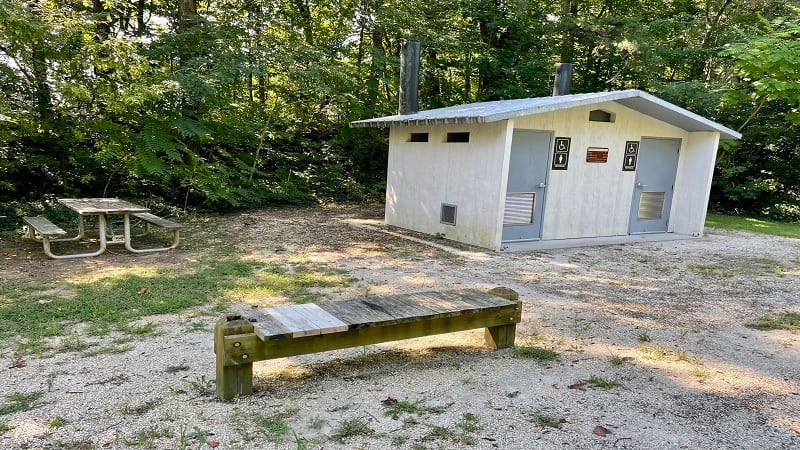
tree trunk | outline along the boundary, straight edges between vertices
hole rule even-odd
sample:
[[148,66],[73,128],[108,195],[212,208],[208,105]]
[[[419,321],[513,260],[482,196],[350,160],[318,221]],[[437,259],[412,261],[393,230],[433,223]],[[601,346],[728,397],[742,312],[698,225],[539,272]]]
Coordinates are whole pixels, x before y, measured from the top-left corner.
[[574,62],[575,52],[575,46],[576,36],[575,34],[579,9],[577,0],[562,0],[562,15],[561,19],[562,35],[562,39],[560,53],[560,62]]
[[307,44],[312,45],[314,44],[313,26],[312,21],[311,8],[309,4],[306,0],[294,0],[293,2],[297,13],[300,19],[300,25],[303,30],[304,37]]
[[197,15],[197,0],[179,0],[178,17],[178,30],[185,30],[192,27],[192,19]]
[[146,25],[144,19],[145,4],[145,0],[137,0],[137,7],[136,14],[137,22],[136,35],[143,36],[146,32]]
[[35,88],[36,110],[42,121],[49,122],[54,118],[54,114],[52,100],[52,92],[48,80],[48,62],[46,58],[45,53],[41,48],[35,48],[32,53],[32,63],[31,65]]

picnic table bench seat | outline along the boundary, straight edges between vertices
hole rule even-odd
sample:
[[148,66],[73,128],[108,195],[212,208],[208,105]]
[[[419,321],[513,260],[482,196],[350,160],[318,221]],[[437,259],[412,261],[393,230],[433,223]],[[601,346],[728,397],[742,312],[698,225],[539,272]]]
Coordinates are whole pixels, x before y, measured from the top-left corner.
[[34,233],[38,233],[42,239],[56,239],[67,235],[67,232],[59,227],[43,216],[37,216],[33,217],[23,217],[23,221],[28,225],[30,237],[36,240]]
[[487,292],[475,290],[441,291],[364,298],[315,304],[304,304],[280,306],[223,317],[218,321],[215,329],[216,379],[218,395],[223,401],[252,392],[252,362],[332,350],[486,327],[485,338],[487,344],[496,348],[506,348],[514,345],[516,325],[521,319],[521,303],[516,292],[505,288],[497,288]]
[[171,230],[184,228],[184,225],[169,220],[158,216],[151,213],[143,212],[145,213],[137,213],[131,214],[135,217],[143,221],[147,224],[153,224],[160,227]]
[[[131,213],[131,216],[143,221],[145,226],[144,233],[135,236],[139,237],[147,235],[151,232],[150,224],[166,229],[172,233],[172,242],[162,247],[141,249],[133,248],[132,244],[127,243],[126,248],[130,251],[136,253],[158,252],[173,249],[178,246],[180,239],[180,232],[184,227],[184,225],[158,216],[148,212]],[[130,224],[127,216],[125,226],[130,234]]]
[[42,243],[44,253],[51,258],[59,258],[51,252],[51,242],[70,239],[63,239],[68,233],[64,230],[53,223],[43,216],[36,216],[34,217],[23,217],[23,221],[28,225],[28,233],[30,238],[35,241]]

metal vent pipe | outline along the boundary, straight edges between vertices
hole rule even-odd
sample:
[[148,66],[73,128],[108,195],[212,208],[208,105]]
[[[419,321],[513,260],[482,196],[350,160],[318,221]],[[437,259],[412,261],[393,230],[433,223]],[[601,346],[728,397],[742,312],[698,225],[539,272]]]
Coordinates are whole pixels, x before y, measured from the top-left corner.
[[412,114],[418,112],[418,101],[420,66],[420,42],[414,41],[408,41],[401,45],[400,66],[399,107],[399,115]]
[[566,95],[570,94],[573,71],[573,65],[570,63],[560,63],[556,65],[556,72],[552,96]]

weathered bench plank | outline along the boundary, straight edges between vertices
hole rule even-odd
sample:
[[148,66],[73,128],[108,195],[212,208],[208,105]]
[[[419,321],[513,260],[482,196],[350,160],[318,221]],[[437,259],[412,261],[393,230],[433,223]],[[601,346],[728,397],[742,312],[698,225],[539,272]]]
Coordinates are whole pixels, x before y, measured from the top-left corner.
[[[291,337],[295,338],[312,335],[324,334],[341,331],[347,331],[348,325],[314,304],[300,304],[279,307],[269,308],[263,311],[265,316],[271,316],[285,328],[291,330]],[[262,334],[268,335],[268,331]]]
[[521,301],[501,298],[476,290],[440,292],[367,298],[310,305],[293,305],[246,312],[241,316],[226,317],[218,321],[215,333],[218,396],[226,400],[252,391],[252,378],[243,374],[252,373],[252,363],[257,361],[346,348],[477,328],[486,328],[486,343],[496,348],[513,346],[517,322],[521,320]]
[[41,237],[50,239],[62,237],[68,234],[67,232],[56,225],[43,216],[37,216],[35,217],[23,217],[23,221],[28,224],[31,237],[33,237],[32,231],[35,230]]
[[180,229],[184,228],[184,225],[163,218],[153,214],[144,212],[145,213],[137,213],[131,214],[135,217],[139,219],[153,224],[163,228],[170,229]]
[[347,323],[351,329],[369,325],[371,323],[379,323],[394,320],[394,317],[384,312],[372,309],[366,309],[350,301],[338,301],[334,302],[323,303],[318,306]]

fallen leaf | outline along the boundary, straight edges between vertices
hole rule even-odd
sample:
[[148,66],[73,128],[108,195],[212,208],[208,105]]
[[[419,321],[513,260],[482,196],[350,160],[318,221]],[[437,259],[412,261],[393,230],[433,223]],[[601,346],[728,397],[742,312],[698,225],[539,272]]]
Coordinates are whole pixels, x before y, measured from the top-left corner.
[[219,446],[219,442],[218,441],[210,440],[206,442],[207,445],[212,448],[216,448]]
[[554,384],[551,386],[555,389],[560,389],[560,385],[558,384]]
[[389,395],[386,399],[381,401],[382,404],[387,405],[392,405],[397,403],[398,401],[398,400],[390,396]]
[[586,390],[586,387],[581,383],[575,383],[573,384],[568,386],[568,389],[574,389],[584,391]]
[[147,293],[147,288],[142,288],[136,293],[139,295],[143,295]]
[[612,434],[611,431],[604,427],[600,425],[599,425],[594,428],[593,433],[594,434],[600,436],[606,436],[610,434]]

